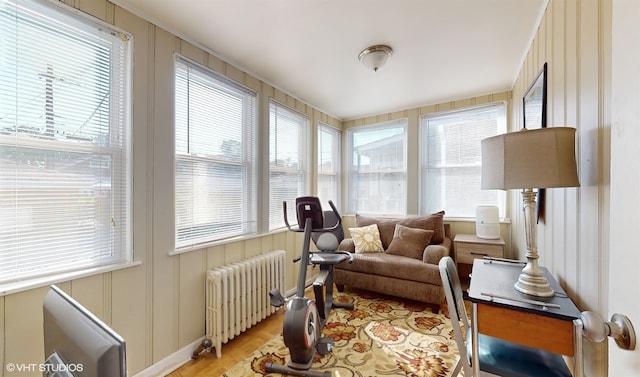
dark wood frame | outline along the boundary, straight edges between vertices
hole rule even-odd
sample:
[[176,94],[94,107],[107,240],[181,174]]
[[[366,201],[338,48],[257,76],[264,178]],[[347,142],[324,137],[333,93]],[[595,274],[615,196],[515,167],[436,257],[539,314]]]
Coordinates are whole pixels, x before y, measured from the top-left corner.
[[[543,66],[525,92],[523,98],[523,128],[530,129],[543,128],[547,128],[547,63],[545,62]],[[544,221],[545,197],[545,192],[544,188],[538,188],[537,207],[537,222]]]
[[[532,129],[547,127],[546,117],[547,99],[547,63],[545,62],[543,66],[525,92],[523,98],[523,128]],[[538,113],[536,110],[539,105],[540,110]],[[526,108],[529,107],[529,112]],[[532,114],[535,110],[536,112]]]

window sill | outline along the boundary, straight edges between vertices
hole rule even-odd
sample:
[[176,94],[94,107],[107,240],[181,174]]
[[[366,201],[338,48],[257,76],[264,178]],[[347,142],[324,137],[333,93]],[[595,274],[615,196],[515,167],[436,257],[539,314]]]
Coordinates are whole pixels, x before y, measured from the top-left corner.
[[213,241],[180,248],[168,252],[169,256],[175,256],[186,253],[206,249],[212,247],[238,242],[247,241],[253,239],[269,236],[287,231],[285,227],[277,229],[272,230],[267,233],[256,234],[247,236],[241,236],[228,238],[226,239]]
[[131,262],[127,262],[105,266],[98,267],[63,273],[54,274],[37,278],[27,279],[20,281],[0,284],[0,297],[54,284],[67,281],[118,270],[137,266],[143,263],[140,261],[133,261]]

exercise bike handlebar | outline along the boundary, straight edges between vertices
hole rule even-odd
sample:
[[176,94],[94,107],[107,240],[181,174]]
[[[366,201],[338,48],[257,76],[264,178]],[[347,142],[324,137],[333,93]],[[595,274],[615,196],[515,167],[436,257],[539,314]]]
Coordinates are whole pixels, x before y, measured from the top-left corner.
[[[337,223],[333,226],[329,228],[313,229],[311,231],[318,232],[329,232],[338,229],[338,227],[342,226],[342,222],[341,217],[334,203],[329,199],[328,202],[337,219]],[[304,228],[301,228],[299,225],[294,227],[289,224],[288,220],[287,209],[287,205],[286,201],[283,201],[284,222],[286,226],[290,231],[299,232],[304,232]]]

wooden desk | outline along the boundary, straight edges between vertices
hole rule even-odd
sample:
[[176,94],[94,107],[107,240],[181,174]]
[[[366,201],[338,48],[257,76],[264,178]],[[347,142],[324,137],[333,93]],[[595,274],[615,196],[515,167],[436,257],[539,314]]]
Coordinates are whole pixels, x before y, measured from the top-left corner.
[[[551,352],[574,357],[574,376],[582,373],[581,347],[577,324],[573,322],[580,319],[580,311],[562,289],[546,268],[542,268],[549,282],[556,293],[554,297],[543,298],[526,295],[515,290],[514,285],[524,265],[476,259],[473,265],[473,271],[469,291],[469,299],[472,304],[472,323],[473,371],[475,376],[479,376],[479,366],[477,344],[477,334],[480,333]],[[545,306],[537,305],[499,298],[492,298],[488,294],[512,298],[539,301],[551,305]],[[558,309],[552,305],[559,305]]]

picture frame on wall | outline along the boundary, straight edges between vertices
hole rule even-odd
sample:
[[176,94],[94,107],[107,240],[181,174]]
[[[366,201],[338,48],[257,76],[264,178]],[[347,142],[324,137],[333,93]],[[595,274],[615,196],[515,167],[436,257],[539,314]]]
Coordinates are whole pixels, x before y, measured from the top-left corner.
[[546,124],[547,82],[547,63],[545,62],[543,66],[525,92],[523,99],[523,127],[529,129],[546,128],[547,124]]
[[[547,106],[547,63],[545,62],[525,92],[523,98],[523,128],[530,129],[547,128],[547,116],[546,112]],[[545,192],[544,188],[538,188],[537,201],[537,222],[544,221],[545,196]]]

